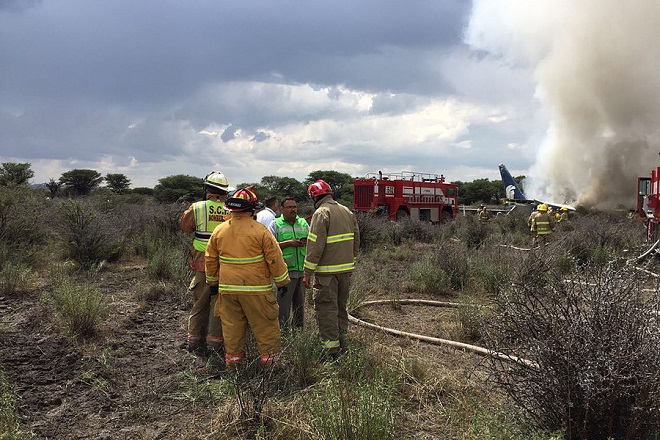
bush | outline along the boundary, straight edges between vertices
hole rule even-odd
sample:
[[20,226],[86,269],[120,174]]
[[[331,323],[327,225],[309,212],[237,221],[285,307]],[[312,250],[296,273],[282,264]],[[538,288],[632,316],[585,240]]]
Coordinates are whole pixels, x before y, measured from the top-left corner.
[[32,263],[38,257],[43,258],[43,245],[49,240],[50,235],[45,227],[48,217],[47,213],[51,202],[46,200],[39,191],[35,191],[22,186],[14,187],[0,187],[0,245],[3,250],[3,257],[16,262]]
[[438,294],[449,293],[451,290],[451,275],[443,269],[437,266],[431,258],[425,258],[412,263],[406,276],[410,288],[422,294]]
[[102,213],[92,203],[82,200],[66,200],[60,206],[59,212],[60,218],[60,228],[64,250],[67,257],[78,263],[84,269],[89,269],[104,261],[111,261],[117,258],[121,253],[124,242],[124,235],[121,231],[123,224],[122,219],[114,217],[111,212]]
[[493,358],[490,367],[496,382],[523,411],[529,421],[542,430],[564,430],[567,438],[580,439],[614,438],[621,439],[639,439],[660,431],[660,373],[657,366],[660,362],[660,333],[658,329],[658,314],[660,310],[660,296],[657,290],[649,293],[643,291],[645,281],[629,267],[597,266],[580,273],[580,279],[573,282],[563,282],[560,274],[550,271],[549,267],[533,259],[525,267],[527,274],[524,282],[518,282],[495,299],[499,315],[487,321],[485,332],[490,349],[531,360],[537,367],[522,363],[512,363]]
[[65,275],[59,274],[52,294],[44,296],[45,301],[52,306],[55,318],[72,336],[89,337],[95,335],[100,321],[106,315],[107,309],[106,303],[99,289],[89,284],[78,284]]

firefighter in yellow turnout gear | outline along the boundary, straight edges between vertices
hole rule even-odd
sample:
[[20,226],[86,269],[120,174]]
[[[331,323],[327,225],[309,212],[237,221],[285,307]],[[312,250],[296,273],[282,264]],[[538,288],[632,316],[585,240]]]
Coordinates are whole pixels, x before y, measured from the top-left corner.
[[311,220],[304,264],[304,284],[308,289],[311,285],[311,276],[314,275],[313,294],[315,312],[323,349],[327,358],[335,359],[345,347],[344,338],[348,328],[347,302],[349,293],[350,277],[354,269],[359,246],[359,229],[354,215],[349,209],[339,204],[333,199],[331,187],[324,180],[319,180],[308,187],[308,193],[314,200],[314,206],[317,208]]
[[544,204],[540,204],[537,208],[538,213],[530,218],[531,222],[531,231],[534,236],[534,241],[535,245],[547,245],[550,237],[555,228],[555,222],[554,217],[548,214],[548,207]]
[[224,175],[218,171],[213,171],[204,178],[205,200],[194,203],[184,212],[180,220],[181,229],[185,232],[195,234],[192,245],[190,267],[194,274],[188,290],[194,302],[190,312],[188,322],[187,347],[189,351],[203,354],[207,349],[218,352],[223,349],[223,337],[220,319],[214,316],[213,311],[216,297],[210,295],[210,291],[206,281],[204,256],[208,241],[215,227],[221,223],[228,214],[224,209],[224,205],[228,192],[233,189]]
[[279,287],[286,286],[290,281],[286,264],[276,239],[266,226],[254,220],[253,214],[257,206],[257,195],[249,189],[239,189],[226,200],[225,208],[232,213],[230,218],[214,230],[206,249],[206,280],[212,293],[217,292],[219,296],[215,306],[215,314],[221,318],[225,343],[225,361],[228,366],[235,366],[245,360],[245,343],[247,326],[250,326],[256,340],[259,354],[259,362],[263,365],[268,365],[278,360],[280,356],[280,330],[278,318],[279,310],[277,300],[273,292],[272,281]]

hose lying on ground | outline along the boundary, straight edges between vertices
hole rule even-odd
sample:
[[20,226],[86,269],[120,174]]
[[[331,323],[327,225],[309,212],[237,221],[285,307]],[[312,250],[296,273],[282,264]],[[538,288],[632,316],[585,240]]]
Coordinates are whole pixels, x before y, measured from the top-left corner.
[[[398,336],[406,337],[437,345],[444,345],[482,355],[496,357],[500,359],[525,365],[534,368],[539,368],[535,362],[487,349],[486,348],[454,341],[406,332],[389,328],[366,322],[349,314],[348,317],[350,322],[369,328]],[[362,304],[358,308],[370,305],[383,304],[416,305],[421,305],[441,307],[457,308],[461,304],[448,302],[414,299],[403,299],[399,300],[378,300],[368,301]]]

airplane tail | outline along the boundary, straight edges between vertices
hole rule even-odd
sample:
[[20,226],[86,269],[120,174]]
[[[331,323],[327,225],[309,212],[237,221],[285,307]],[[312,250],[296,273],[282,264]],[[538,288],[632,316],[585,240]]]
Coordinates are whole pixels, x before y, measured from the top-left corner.
[[527,200],[527,198],[523,191],[520,189],[510,173],[504,164],[500,164],[499,169],[501,177],[505,190],[506,198],[512,200]]

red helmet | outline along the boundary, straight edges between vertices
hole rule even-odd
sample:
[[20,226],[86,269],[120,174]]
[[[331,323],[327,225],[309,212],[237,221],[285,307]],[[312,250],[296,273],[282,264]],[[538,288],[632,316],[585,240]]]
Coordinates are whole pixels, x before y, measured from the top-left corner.
[[324,181],[319,179],[314,183],[309,186],[307,190],[308,195],[309,195],[313,198],[323,195],[332,194],[332,189],[329,184]]
[[258,201],[257,195],[251,190],[247,188],[237,190],[226,200],[224,205],[226,210],[234,212],[239,212],[252,211],[256,209]]

